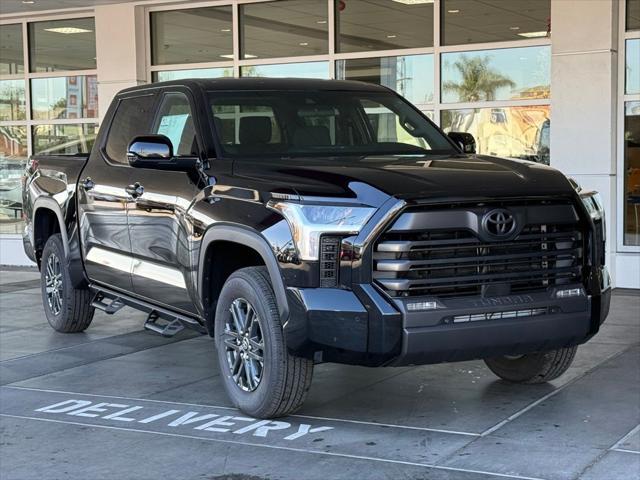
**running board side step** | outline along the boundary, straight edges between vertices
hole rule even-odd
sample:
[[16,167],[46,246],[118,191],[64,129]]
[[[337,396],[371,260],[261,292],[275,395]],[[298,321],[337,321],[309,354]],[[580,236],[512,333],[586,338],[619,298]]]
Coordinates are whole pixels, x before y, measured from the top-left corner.
[[[115,313],[125,306],[125,303],[119,297],[113,298],[107,298],[99,292],[94,296],[94,299],[91,304],[91,306],[97,309],[101,310],[110,315]],[[107,299],[108,303],[102,301]]]
[[183,330],[184,328],[188,328],[202,334],[208,334],[205,326],[196,318],[161,307],[152,304],[146,301],[124,294],[96,284],[91,284],[90,288],[95,294],[92,306],[109,314],[113,314],[125,306],[129,306],[140,311],[148,313],[148,316],[144,324],[145,329],[158,333],[166,337],[171,337]]
[[149,315],[144,324],[145,329],[156,332],[165,337],[172,337],[184,329],[185,327],[180,319],[176,318],[171,321],[167,321],[159,317],[157,313],[153,310]]

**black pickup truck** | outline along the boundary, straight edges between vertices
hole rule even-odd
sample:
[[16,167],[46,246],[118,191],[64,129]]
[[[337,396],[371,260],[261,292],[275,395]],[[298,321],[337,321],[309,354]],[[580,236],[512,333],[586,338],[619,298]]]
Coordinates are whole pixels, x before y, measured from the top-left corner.
[[126,305],[149,313],[144,327],[171,336],[187,326],[214,337],[224,387],[235,405],[250,416],[270,418],[298,410],[306,397],[315,363],[332,362],[371,366],[395,366],[482,359],[496,375],[511,382],[534,383],[552,380],[568,369],[578,346],[597,333],[609,310],[611,288],[604,260],[604,217],[597,193],[583,191],[558,171],[536,163],[476,155],[469,134],[445,134],[410,103],[383,87],[356,82],[285,79],[219,79],[179,81],[134,87],[120,92],[107,112],[90,155],[32,157],[24,177],[25,251],[41,267],[44,308],[50,325],[59,332],[81,332],[90,325],[96,308],[111,314]]

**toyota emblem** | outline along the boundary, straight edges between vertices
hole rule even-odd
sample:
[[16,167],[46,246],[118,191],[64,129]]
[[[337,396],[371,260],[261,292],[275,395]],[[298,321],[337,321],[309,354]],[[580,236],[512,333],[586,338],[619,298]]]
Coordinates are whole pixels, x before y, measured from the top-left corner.
[[516,230],[516,223],[514,215],[509,211],[505,209],[494,209],[485,214],[483,220],[483,226],[486,233],[490,236],[498,238],[503,238],[508,237]]

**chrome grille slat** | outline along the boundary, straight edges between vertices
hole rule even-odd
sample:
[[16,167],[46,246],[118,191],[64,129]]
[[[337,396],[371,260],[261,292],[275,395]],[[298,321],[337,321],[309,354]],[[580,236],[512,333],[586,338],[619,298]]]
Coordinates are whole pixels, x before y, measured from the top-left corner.
[[[416,260],[404,259],[396,260],[378,260],[377,265],[377,271],[398,271],[421,270],[451,268],[460,264],[478,264],[479,262],[477,255],[472,257],[461,257],[453,259],[447,258],[443,258],[428,260]],[[532,253],[489,255],[482,257],[482,266],[499,266],[502,262],[494,262],[494,260],[508,260],[511,265],[515,259],[521,263],[528,259],[534,259],[546,257],[555,260],[559,260],[576,259],[580,253],[580,249],[562,249],[556,251],[556,255],[546,252]],[[437,266],[429,268],[433,265]]]
[[[381,235],[374,247],[373,256],[374,262],[373,279],[392,296],[437,295],[442,296],[482,295],[485,288],[499,285],[498,290],[516,292],[544,289],[551,285],[582,281],[583,269],[584,237],[576,216],[569,221],[561,221],[555,224],[526,224],[516,237],[505,241],[483,241],[478,234],[462,225],[458,228],[452,229],[448,220],[446,228],[424,228],[414,223],[415,229],[399,231],[391,227]],[[456,206],[447,211],[454,211],[458,208],[476,212],[481,208],[492,208],[490,204]],[[529,205],[517,204],[513,208],[521,210]],[[567,203],[560,203],[561,208],[567,211]],[[401,215],[396,223],[404,223]],[[554,203],[546,202],[545,208]],[[464,218],[460,214],[453,218]]]

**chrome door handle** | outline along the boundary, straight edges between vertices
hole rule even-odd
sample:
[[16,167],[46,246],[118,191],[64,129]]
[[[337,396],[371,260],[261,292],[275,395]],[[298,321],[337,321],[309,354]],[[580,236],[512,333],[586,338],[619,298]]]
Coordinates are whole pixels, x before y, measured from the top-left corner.
[[95,186],[95,184],[90,177],[88,177],[81,183],[81,187],[85,190],[92,190]]
[[125,190],[129,195],[135,199],[143,195],[144,191],[144,188],[140,183],[136,182],[135,184],[127,186]]

